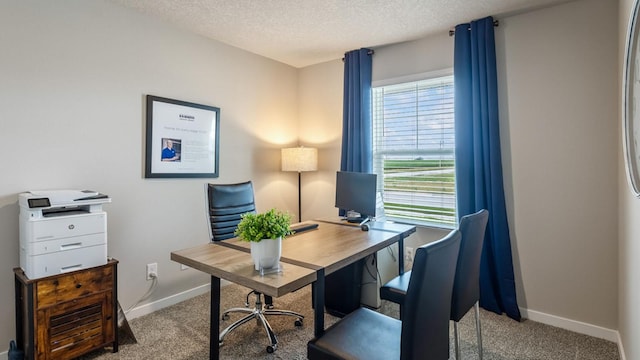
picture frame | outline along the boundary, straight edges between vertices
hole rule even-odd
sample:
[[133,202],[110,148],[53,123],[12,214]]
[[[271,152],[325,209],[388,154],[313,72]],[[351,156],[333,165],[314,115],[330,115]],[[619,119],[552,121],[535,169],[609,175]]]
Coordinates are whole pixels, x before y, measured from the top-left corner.
[[638,21],[640,1],[635,0],[629,22],[627,34],[627,42],[625,52],[625,62],[623,84],[624,88],[623,119],[623,140],[625,163],[628,181],[633,192],[636,197],[640,197],[640,50]]
[[219,174],[219,145],[220,109],[217,107],[161,97],[152,95],[146,95],[146,131],[145,178],[217,178]]

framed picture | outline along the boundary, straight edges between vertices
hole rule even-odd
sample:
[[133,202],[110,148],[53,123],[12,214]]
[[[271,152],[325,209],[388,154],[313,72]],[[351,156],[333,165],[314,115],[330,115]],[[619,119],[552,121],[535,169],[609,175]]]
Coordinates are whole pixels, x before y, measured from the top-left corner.
[[146,149],[145,178],[213,178],[218,177],[219,162],[219,131],[220,109],[216,107],[192,103],[149,95],[146,96]]

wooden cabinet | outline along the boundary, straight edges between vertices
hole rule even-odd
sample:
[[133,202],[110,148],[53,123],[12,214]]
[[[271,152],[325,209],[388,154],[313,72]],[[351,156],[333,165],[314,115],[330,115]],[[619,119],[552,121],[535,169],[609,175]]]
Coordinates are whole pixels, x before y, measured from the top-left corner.
[[104,265],[62,274],[35,279],[28,279],[21,268],[14,269],[16,302],[16,338],[18,347],[24,350],[26,359],[72,359],[99,348],[110,346],[113,352],[118,352],[117,315],[117,260],[111,259]]

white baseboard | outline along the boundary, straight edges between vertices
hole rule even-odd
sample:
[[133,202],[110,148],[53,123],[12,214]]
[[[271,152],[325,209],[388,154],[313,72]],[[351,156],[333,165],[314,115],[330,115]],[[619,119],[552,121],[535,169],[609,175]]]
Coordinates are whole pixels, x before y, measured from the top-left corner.
[[617,344],[619,352],[620,360],[626,360],[626,357],[622,340],[619,331],[598,326],[578,321],[560,317],[524,308],[520,308],[520,311],[523,318],[568,330],[586,335],[595,337],[611,341]]
[[523,308],[520,308],[521,316],[530,320],[557,327],[579,333],[607,340],[620,344],[618,331],[578,321],[565,318],[536,311]]
[[624,349],[622,340],[620,336],[619,332],[617,332],[617,343],[619,352],[620,360],[626,360],[626,357]]
[[[132,309],[128,312],[126,314],[127,319],[129,320],[152,313],[153,312],[161,309],[181,302],[210,291],[210,284],[206,284],[157,300],[153,302],[141,305]],[[221,283],[221,287],[226,284]]]

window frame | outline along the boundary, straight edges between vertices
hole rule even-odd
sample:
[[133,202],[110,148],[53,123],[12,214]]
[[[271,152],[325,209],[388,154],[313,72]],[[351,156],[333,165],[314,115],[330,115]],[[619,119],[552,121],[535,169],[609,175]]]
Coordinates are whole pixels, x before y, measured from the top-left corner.
[[[382,87],[422,81],[427,81],[449,76],[453,77],[453,68],[447,68],[445,69],[391,78],[373,81],[371,94],[372,98],[372,128],[376,129],[376,119],[374,118],[375,106],[374,89]],[[405,223],[419,226],[446,229],[452,229],[456,227],[458,222],[457,215],[457,206],[455,188],[455,162],[453,168],[454,173],[453,196],[453,208],[454,212],[453,219],[453,223],[447,223],[443,222],[415,220],[387,215],[386,218],[399,223]],[[373,148],[372,157],[374,173],[378,174],[378,191],[384,199],[384,179],[383,174],[384,170],[380,169],[381,165],[376,165],[378,151],[376,151],[377,134],[372,130],[372,136]],[[442,153],[442,150],[436,151],[425,149],[424,152]],[[454,142],[452,150],[455,151],[455,137]],[[412,153],[412,151],[407,152]]]

